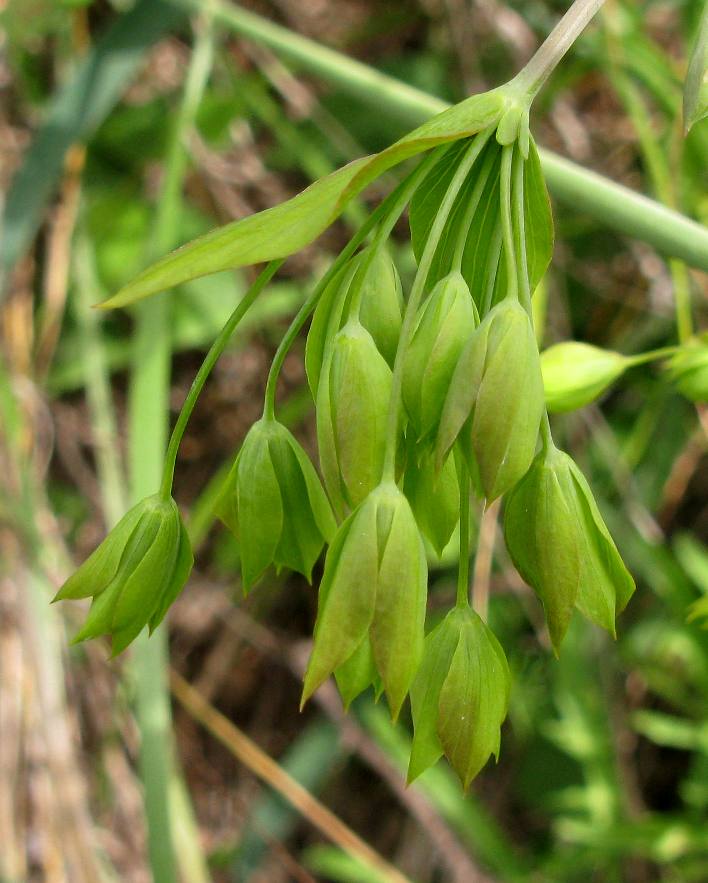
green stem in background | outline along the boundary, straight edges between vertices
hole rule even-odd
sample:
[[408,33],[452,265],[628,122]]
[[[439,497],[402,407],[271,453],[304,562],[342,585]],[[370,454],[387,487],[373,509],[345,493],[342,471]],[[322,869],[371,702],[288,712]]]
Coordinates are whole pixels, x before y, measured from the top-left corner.
[[395,481],[395,465],[402,395],[403,369],[405,354],[413,332],[416,315],[426,284],[428,273],[455,201],[470,171],[496,127],[491,126],[475,136],[464,154],[448,187],[431,227],[417,270],[405,310],[394,363],[383,470],[382,475],[383,480]]
[[[691,265],[708,271],[708,229],[695,221],[604,177],[546,150],[540,149],[539,153],[548,185],[554,197],[575,212],[583,212],[619,232],[646,242],[665,254],[681,258]],[[338,86],[345,92],[376,107],[377,112],[398,118],[406,126],[418,124],[450,107],[449,103],[403,83],[364,64],[234,5],[216,1],[214,16],[221,24],[235,32],[269,47],[298,66]],[[176,0],[182,7],[198,9],[202,0]]]
[[456,598],[456,606],[464,608],[469,606],[470,521],[470,496],[471,484],[469,471],[463,457],[460,456],[458,462],[458,472],[460,503],[460,516],[459,531],[460,535],[457,585]]
[[626,357],[629,367],[645,364],[653,361],[657,361],[674,355],[680,348],[680,346],[668,346]]
[[575,0],[528,63],[510,84],[522,91],[525,104],[530,105],[536,95],[570,48],[603,4],[605,0]]
[[201,392],[208,377],[240,322],[276,272],[283,263],[283,258],[269,263],[259,275],[227,320],[208,352],[193,381],[185,400],[171,435],[164,462],[160,493],[166,501],[171,497],[177,453],[188,422]]
[[529,278],[525,222],[524,199],[524,165],[525,161],[520,151],[516,150],[514,156],[512,166],[513,188],[512,186],[513,218],[512,222],[517,260],[517,277],[521,303],[533,324],[533,309]]
[[[668,162],[659,141],[646,103],[640,91],[623,69],[624,51],[621,41],[614,33],[606,20],[604,31],[610,79],[632,122],[651,185],[658,198],[666,205],[672,208],[677,206],[676,188],[673,183]],[[672,280],[678,340],[684,344],[692,335],[694,330],[692,311],[690,279],[686,265],[675,257],[668,261]]]
[[[377,231],[369,262],[373,259],[377,245],[384,243],[389,237],[396,223],[416,189],[441,154],[437,151],[433,151],[407,176],[377,208],[352,238],[342,251],[297,313],[277,349],[270,368],[265,390],[264,417],[274,419],[277,380],[288,352],[325,289],[378,223],[382,225]],[[367,266],[362,268],[362,279],[365,274]]]
[[[145,632],[135,641],[132,662],[136,719],[140,732],[140,768],[148,830],[148,850],[153,880],[157,883],[177,883],[177,874],[173,825],[175,817],[170,795],[170,782],[179,775],[175,761],[167,671],[168,663],[167,629],[163,624],[149,640]],[[128,454],[131,502],[135,503],[154,492],[161,478],[168,425],[171,345],[170,322],[170,299],[164,294],[140,305],[136,313],[137,320],[129,394],[129,429]],[[148,260],[173,248],[180,238],[182,188],[188,161],[183,145],[185,133],[191,130],[212,67],[213,45],[208,13],[211,3],[200,5],[199,12],[205,13],[195,23],[195,41],[184,83],[182,98],[168,141],[164,174],[153,226],[154,233],[146,256]]]
[[507,288],[506,297],[519,299],[519,287],[516,250],[514,238],[514,227],[512,221],[512,198],[511,189],[512,167],[514,151],[514,144],[503,146],[502,151],[500,182],[500,207],[503,243],[507,277]]

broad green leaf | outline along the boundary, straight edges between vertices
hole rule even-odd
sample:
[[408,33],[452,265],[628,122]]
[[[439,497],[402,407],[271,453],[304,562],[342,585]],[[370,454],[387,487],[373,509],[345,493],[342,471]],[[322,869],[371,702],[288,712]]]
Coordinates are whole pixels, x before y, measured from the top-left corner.
[[684,129],[687,134],[695,123],[708,116],[708,5],[704,5],[695,44],[690,59],[684,87],[683,106]]
[[294,198],[272,208],[217,229],[185,245],[149,267],[102,305],[107,309],[123,306],[196,277],[227,269],[285,257],[301,249],[320,235],[339,215],[351,200],[388,169],[435,146],[469,136],[494,123],[499,117],[504,101],[502,88],[470,98],[434,117],[379,154],[358,159],[315,183]]

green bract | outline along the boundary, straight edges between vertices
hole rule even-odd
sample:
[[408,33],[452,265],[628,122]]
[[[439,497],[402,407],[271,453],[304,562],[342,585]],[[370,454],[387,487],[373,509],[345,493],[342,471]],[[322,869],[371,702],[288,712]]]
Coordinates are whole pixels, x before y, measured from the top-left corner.
[[310,581],[312,568],[321,553],[324,543],[332,539],[336,526],[331,509],[315,469],[304,451],[289,431],[274,419],[262,418],[250,429],[227,479],[218,504],[218,515],[239,539],[244,591],[248,591],[272,563],[278,568],[287,567],[301,573]]
[[460,353],[479,323],[479,317],[466,282],[459,272],[453,272],[439,281],[420,309],[413,337],[405,356],[403,379],[403,401],[418,440],[429,439],[436,434],[446,394]]
[[591,403],[607,389],[631,364],[631,360],[617,352],[606,350],[583,342],[570,341],[553,345],[541,354],[541,364],[546,404],[550,412],[562,412],[575,410]]
[[703,334],[694,338],[679,349],[667,363],[667,374],[670,380],[680,393],[690,400],[699,403],[708,402],[708,334]]
[[422,663],[410,691],[414,736],[407,781],[412,782],[444,753],[467,788],[492,753],[498,758],[501,725],[506,715],[510,688],[510,674],[504,653],[495,636],[475,612],[465,607],[456,607],[425,638]]
[[154,495],[142,500],[124,516],[94,552],[62,586],[53,600],[93,598],[86,622],[73,639],[74,643],[106,634],[112,637],[112,652],[114,656],[123,651],[147,625],[151,633],[158,626],[188,578],[193,562],[190,544],[176,504],[173,500]]
[[463,449],[468,448],[467,455],[474,454],[485,495],[490,502],[508,491],[526,473],[535,453],[540,422],[544,407],[543,388],[538,349],[529,317],[517,301],[506,299],[490,311],[463,350],[454,372],[444,406],[437,439],[436,460],[440,466],[458,435]]
[[[419,664],[423,640],[427,585],[427,567],[422,540],[408,501],[394,483],[388,482],[377,487],[340,527],[328,551],[320,590],[313,649],[305,677],[302,702],[307,700],[332,672],[342,667],[357,651],[366,656],[365,639],[370,638],[373,659],[383,684],[393,716],[397,716]],[[348,688],[344,699],[350,702],[356,689],[365,687],[366,672],[362,678],[345,670]],[[367,662],[360,659],[353,663],[354,667]]]
[[615,619],[627,604],[635,587],[604,522],[586,480],[572,459],[566,454],[552,446],[537,456],[528,472],[506,499],[504,526],[506,543],[514,564],[523,578],[536,592],[543,603],[553,646],[557,654],[575,606],[589,619],[615,635]]
[[386,440],[387,423],[392,377],[390,368],[378,350],[370,333],[356,319],[351,319],[334,338],[327,363],[321,375],[317,395],[317,429],[320,458],[325,484],[332,500],[339,509],[344,505],[354,509],[380,481]]

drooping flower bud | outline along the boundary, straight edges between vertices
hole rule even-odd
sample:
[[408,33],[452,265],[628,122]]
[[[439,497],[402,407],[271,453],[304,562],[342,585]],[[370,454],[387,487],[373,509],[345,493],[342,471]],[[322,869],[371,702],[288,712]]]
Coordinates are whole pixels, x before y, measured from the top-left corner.
[[92,597],[91,609],[83,626],[74,638],[73,643],[104,635],[111,635],[113,657],[123,651],[147,625],[151,634],[159,624],[186,582],[193,564],[191,547],[176,504],[172,499],[165,500],[159,495],[153,495],[141,501],[124,516],[92,554],[62,586],[53,601]]
[[244,591],[248,591],[272,563],[278,569],[286,567],[301,573],[310,581],[312,568],[322,551],[323,546],[334,534],[336,526],[330,506],[316,472],[306,453],[288,430],[274,419],[262,418],[251,427],[227,479],[218,504],[218,515],[239,539]]
[[391,393],[392,373],[369,333],[358,321],[352,318],[334,338],[330,358],[320,378],[317,400],[317,429],[320,460],[326,487],[335,505],[343,504],[354,509],[380,481],[385,449],[389,403]]
[[506,492],[526,473],[534,455],[544,403],[543,387],[538,350],[532,326],[527,314],[517,301],[507,298],[492,309],[479,326],[462,352],[453,375],[443,410],[436,445],[436,463],[440,466],[458,436],[463,449],[470,447],[478,466],[482,487],[489,503]]
[[454,457],[448,457],[438,474],[435,468],[434,459],[432,452],[425,451],[418,462],[412,457],[405,470],[404,491],[409,500],[420,530],[430,542],[439,557],[450,540],[459,518],[460,506],[459,484]]
[[572,458],[554,447],[538,454],[528,472],[508,496],[505,509],[504,526],[506,543],[514,564],[522,577],[535,591],[543,603],[552,643],[557,655],[575,606],[589,619],[615,635],[615,617],[624,609],[634,590],[634,582],[623,562],[598,509],[588,484]]
[[505,655],[495,636],[475,612],[469,608],[455,607],[425,638],[422,661],[410,692],[414,734],[408,777],[409,784],[441,757],[444,753],[459,776],[466,790],[492,753],[498,759],[501,726],[506,715],[510,688],[510,674]]
[[378,349],[392,369],[394,363],[402,321],[403,298],[400,280],[396,267],[386,248],[378,248],[373,255],[371,261],[367,261],[368,249],[361,253],[358,273],[363,273],[359,318],[362,324],[370,333]]
[[708,333],[696,337],[682,346],[670,359],[667,364],[667,374],[670,380],[682,395],[693,402],[701,403],[708,402]]
[[601,395],[631,364],[632,360],[619,353],[581,342],[569,341],[551,346],[541,354],[541,364],[546,404],[549,411],[556,413],[574,410],[588,405]]
[[420,309],[411,343],[406,352],[403,377],[403,398],[407,413],[419,441],[435,437],[449,385],[461,352],[479,323],[478,313],[466,282],[459,272],[452,272],[438,282]]
[[303,696],[304,703],[330,674],[345,664],[359,650],[368,635],[375,665],[383,684],[393,716],[397,716],[417,669],[422,649],[427,587],[427,568],[423,543],[408,501],[392,481],[378,486],[341,526],[328,550],[319,595],[318,613],[314,633],[314,646],[305,677]]

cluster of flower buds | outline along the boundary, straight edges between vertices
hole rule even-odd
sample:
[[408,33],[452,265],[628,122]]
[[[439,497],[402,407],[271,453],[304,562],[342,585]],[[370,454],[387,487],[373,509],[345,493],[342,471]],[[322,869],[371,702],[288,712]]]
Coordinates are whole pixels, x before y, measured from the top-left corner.
[[[505,538],[514,563],[543,604],[554,649],[557,653],[574,609],[614,634],[616,615],[626,606],[634,587],[581,473],[571,459],[553,445],[545,405],[562,410],[589,402],[625,369],[624,357],[606,353],[601,360],[577,343],[574,357],[590,355],[568,380],[555,351],[541,360],[531,317],[531,295],[551,259],[553,235],[550,207],[536,149],[528,128],[528,108],[515,93],[498,90],[454,108],[377,156],[351,165],[322,182],[321,201],[309,201],[308,191],[281,209],[282,232],[265,243],[266,219],[234,228],[249,256],[282,257],[272,250],[286,235],[299,244],[305,205],[320,219],[336,194],[350,195],[395,161],[428,151],[339,258],[293,322],[273,362],[263,417],[250,429],[222,489],[217,513],[239,540],[244,590],[249,591],[271,567],[293,569],[310,580],[314,565],[326,547],[312,652],[305,676],[303,702],[333,673],[346,706],[368,686],[386,695],[394,719],[410,694],[415,737],[408,776],[412,780],[445,753],[466,787],[493,753],[496,757],[509,696],[510,670],[499,642],[467,600],[470,488],[487,503],[505,496]],[[155,627],[184,583],[193,561],[175,503],[161,493],[134,508],[59,593],[58,598],[95,598],[79,640],[108,632],[118,653],[147,625]],[[304,364],[315,407],[321,479],[305,451],[274,415],[274,387],[283,354],[311,314]],[[459,522],[460,571],[456,606],[425,636],[428,558],[448,547]],[[417,271],[406,297],[386,244],[394,225],[407,207]],[[135,284],[143,292],[154,285],[149,272]],[[179,266],[189,247],[169,264]],[[697,376],[693,363],[681,376]],[[219,241],[217,232],[200,249]]]

